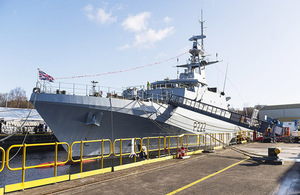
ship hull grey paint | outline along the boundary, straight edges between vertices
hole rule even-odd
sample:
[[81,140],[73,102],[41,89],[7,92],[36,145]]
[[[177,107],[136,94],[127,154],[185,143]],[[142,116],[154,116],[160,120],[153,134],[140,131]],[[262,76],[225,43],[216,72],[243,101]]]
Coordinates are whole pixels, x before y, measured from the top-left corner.
[[[91,97],[61,95],[60,99],[54,94],[44,94],[40,94],[32,95],[31,100],[40,114],[49,126],[60,142],[66,142],[70,145],[75,141],[88,140],[111,139],[113,130],[113,139],[124,138],[139,138],[153,136],[178,135],[178,134],[187,133],[187,131],[165,123],[159,122],[160,126],[169,131],[167,132],[158,127],[152,120],[146,117],[139,117],[145,113],[140,110],[131,110],[125,107],[113,107],[113,112],[107,103],[110,99],[106,98],[101,98],[102,99],[107,99],[108,101],[103,101],[107,104],[96,103],[100,98]],[[99,112],[103,114],[100,124],[100,126],[86,124],[88,116],[90,112],[95,113]],[[101,145],[85,144],[84,150],[86,154],[99,155],[101,150],[94,148]],[[73,156],[79,156],[79,148],[80,144],[75,144],[73,150]],[[136,101],[121,100],[117,101],[123,101],[128,107],[131,104],[136,104]],[[104,153],[108,153],[110,151],[106,146]],[[69,101],[74,103],[60,103],[65,101]],[[82,102],[77,104],[74,102]]]
[[[208,133],[225,132],[233,132],[234,129],[239,130],[236,126],[219,120],[214,118],[197,113],[181,108],[174,108],[170,105],[164,104],[159,104],[151,102],[143,102],[142,106],[135,100],[128,100],[112,98],[106,98],[83,96],[50,94],[44,93],[33,93],[31,97],[31,101],[35,106],[37,110],[49,126],[60,142],[66,142],[70,145],[75,141],[88,140],[111,139],[113,129],[113,139],[124,138],[139,138],[151,136],[155,136],[178,135],[184,133],[202,133],[195,130],[195,121],[206,121],[208,125],[204,131]],[[84,150],[84,154],[100,155],[100,145],[94,144],[85,144]],[[102,117],[100,122],[100,126],[94,124],[90,125],[87,124],[89,113],[101,113]],[[73,148],[73,156],[79,156],[80,144],[76,144]],[[110,148],[104,147],[104,153],[108,153]]]

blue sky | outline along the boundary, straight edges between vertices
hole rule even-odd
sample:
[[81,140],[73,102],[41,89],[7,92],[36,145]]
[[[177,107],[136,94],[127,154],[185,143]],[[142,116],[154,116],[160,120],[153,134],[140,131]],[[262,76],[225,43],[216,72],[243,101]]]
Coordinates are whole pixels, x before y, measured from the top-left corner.
[[[222,89],[227,65],[228,71],[225,93],[232,98],[231,103],[233,107],[253,106],[257,104],[285,104],[300,103],[299,77],[300,69],[300,63],[298,59],[300,48],[300,0],[251,0],[239,1],[235,0],[189,1],[168,0],[162,1],[140,1],[136,0],[126,1],[121,1],[30,0],[26,1],[8,0],[0,0],[0,93],[7,93],[18,86],[24,89],[29,97],[37,79],[37,67],[56,78],[60,78],[85,75],[92,75],[129,69],[164,61],[186,52],[191,45],[188,39],[193,35],[200,34],[200,27],[198,19],[203,8],[206,30],[205,48],[211,59],[215,59],[215,54],[218,53],[218,59],[224,61],[206,68],[206,75],[208,84]],[[71,79],[55,79],[59,82],[90,84],[90,80],[97,80],[101,86],[109,86],[119,88],[134,85],[146,85],[147,80],[151,82],[169,77],[176,78],[177,69],[172,66],[178,64],[175,58],[166,62],[131,71],[94,77]],[[179,58],[179,63],[185,63],[189,55],[184,55]]]

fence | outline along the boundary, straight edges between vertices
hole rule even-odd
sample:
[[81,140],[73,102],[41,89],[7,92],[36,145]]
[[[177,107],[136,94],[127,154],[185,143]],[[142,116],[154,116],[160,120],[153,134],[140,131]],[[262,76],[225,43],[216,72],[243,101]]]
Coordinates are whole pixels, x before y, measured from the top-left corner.
[[[122,157],[126,155],[133,155],[134,159],[134,162],[136,162],[136,154],[141,152],[142,150],[142,139],[140,138],[127,138],[123,139],[122,138],[114,140],[113,145],[113,152],[114,156],[119,156],[120,158],[120,165],[124,164],[122,162]],[[123,153],[123,142],[126,141],[131,141],[131,145],[133,140],[133,142],[134,142],[132,146],[133,150],[132,149],[130,153]],[[119,153],[116,153],[116,149],[115,144],[117,142],[121,143],[119,145]],[[140,139],[140,149],[136,150],[137,144],[136,145],[138,139],[139,141]]]
[[[111,154],[111,141],[108,139],[102,139],[100,140],[94,140],[80,141],[76,141],[71,144],[70,154],[70,158],[72,162],[77,163],[75,162],[80,162],[80,171],[82,174],[83,166],[83,162],[85,161],[92,160],[101,159],[101,168],[103,168],[103,159],[109,157]],[[93,157],[87,158],[83,158],[83,154],[84,144],[87,143],[97,143],[95,142],[100,142],[101,144],[101,154],[102,155]],[[72,155],[73,147],[76,144],[80,144],[80,159],[74,160]],[[109,143],[109,147],[110,149],[109,154],[105,155],[104,154],[104,143],[107,142]]]
[[[150,152],[154,152],[158,153],[158,158],[161,158],[162,152],[170,156],[172,149],[172,154],[176,154],[176,158],[181,147],[185,146],[187,152],[191,149],[202,151],[201,148],[205,150],[216,148],[218,146],[224,146],[230,142],[230,137],[229,133],[212,133],[210,134],[185,134],[174,136],[164,136],[137,138],[125,138],[115,139],[113,143],[108,139],[80,141],[75,141],[69,147],[69,144],[65,142],[61,142],[49,143],[13,145],[8,148],[6,152],[1,146],[0,148],[2,155],[2,165],[0,168],[0,172],[4,169],[6,164],[7,169],[11,171],[22,171],[22,182],[17,184],[13,184],[5,186],[5,192],[10,192],[38,186],[69,180],[76,179],[87,176],[111,171],[107,168],[103,168],[104,159],[110,157],[112,153],[114,157],[119,157],[121,167],[123,164],[123,156],[133,155],[134,159],[137,163],[136,154],[146,152],[148,161],[150,157]],[[50,163],[44,163],[37,165],[26,166],[26,156],[27,148],[36,147],[51,146],[51,145],[55,147],[55,153],[54,162]],[[41,167],[54,167],[54,177],[38,181],[39,182],[25,182],[25,171],[28,169],[38,168]],[[76,163],[80,163],[80,169],[79,174],[69,175],[57,176],[57,166],[64,165],[69,162]],[[22,166],[18,167],[10,167],[9,159],[10,157],[10,153],[13,148],[23,148]],[[84,175],[83,168],[83,161],[96,160],[101,158],[101,171],[97,171]],[[100,143],[100,155],[94,156],[84,155],[84,146],[88,143]],[[58,145],[66,145],[66,152],[65,161],[58,161]],[[240,132],[239,134],[233,136],[237,142],[241,139],[251,137],[251,132]],[[74,159],[73,152],[74,145],[79,145],[80,147],[80,154],[79,159]],[[131,152],[124,151],[123,148],[124,144],[131,146]],[[104,150],[105,146],[110,148],[108,154],[104,155]],[[130,142],[130,144],[126,143]]]
[[[143,144],[146,139],[146,144],[147,160],[149,160],[150,151],[151,152],[158,151],[158,158],[160,158],[161,152],[161,150],[164,150],[165,148],[165,137],[160,136],[158,137],[146,137],[142,138],[142,142]],[[161,139],[163,139],[163,145],[164,147],[161,147]],[[152,146],[154,146],[150,148],[150,141],[152,141],[151,147]],[[145,150],[143,149],[142,149],[143,151]],[[157,141],[158,143],[155,142]]]
[[2,152],[2,164],[0,169],[0,173],[4,168],[5,162],[5,151],[1,146],[0,149]]
[[[22,170],[22,183],[18,184],[13,184],[8,187],[5,188],[5,192],[9,192],[27,188],[34,186],[32,183],[26,183],[29,185],[25,185],[25,171],[28,169],[38,168],[43,167],[54,166],[54,178],[51,180],[46,182],[47,184],[52,183],[54,183],[61,180],[57,178],[57,166],[62,164],[66,164],[69,160],[69,153],[68,151],[66,161],[62,162],[57,162],[57,157],[58,145],[67,145],[67,150],[69,151],[69,146],[67,143],[63,142],[57,142],[53,143],[49,143],[33,144],[13,145],[8,148],[6,154],[6,167],[11,171],[15,171]],[[51,145],[55,146],[55,158],[53,163],[48,163],[30,166],[26,166],[26,151],[28,147],[47,146],[51,146]],[[11,168],[9,164],[9,162],[10,152],[12,148],[22,148],[23,150],[22,166],[20,167]]]

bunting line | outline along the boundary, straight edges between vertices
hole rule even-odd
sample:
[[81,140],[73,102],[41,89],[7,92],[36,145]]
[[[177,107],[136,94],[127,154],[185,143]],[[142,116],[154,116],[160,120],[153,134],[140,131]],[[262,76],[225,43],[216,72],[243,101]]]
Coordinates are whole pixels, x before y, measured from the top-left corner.
[[54,78],[58,80],[61,79],[72,79],[79,78],[92,77],[96,77],[106,75],[115,74],[119,73],[132,71],[134,70],[141,69],[146,67],[153,66],[155,65],[164,63],[179,57],[184,55],[188,53],[189,52],[185,52],[185,53],[179,55],[162,61],[153,63],[147,65],[139,66],[133,68],[122,70],[115,71],[103,73],[89,75],[73,76],[68,77]]

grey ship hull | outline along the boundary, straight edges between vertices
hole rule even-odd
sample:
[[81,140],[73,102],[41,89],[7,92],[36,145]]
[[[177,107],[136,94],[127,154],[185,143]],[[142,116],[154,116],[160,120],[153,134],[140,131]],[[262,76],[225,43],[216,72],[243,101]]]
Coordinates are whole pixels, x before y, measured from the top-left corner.
[[[176,108],[170,105],[151,102],[142,102],[142,106],[137,100],[130,100],[114,98],[106,98],[87,96],[68,95],[44,93],[33,93],[31,97],[31,101],[39,113],[49,126],[57,138],[61,142],[67,142],[70,146],[74,141],[89,140],[110,139],[112,140],[120,138],[141,138],[151,136],[155,136],[178,135],[184,133],[199,133],[204,132],[208,133],[227,132],[233,132],[243,130],[249,130],[213,117],[181,108]],[[84,147],[84,154],[95,155],[100,155],[100,145],[88,143]],[[75,144],[73,148],[73,156],[79,156],[80,144]],[[206,125],[205,129],[200,129],[195,125],[195,121],[203,121]],[[109,153],[109,147],[104,147],[104,153]],[[95,120],[92,123],[93,116]]]
[[[97,104],[96,102],[101,99],[98,97],[63,95],[40,93],[33,93],[31,97],[31,101],[39,113],[49,126],[60,142],[67,142],[70,146],[74,141],[87,140],[112,139],[112,133],[113,135],[113,139],[124,138],[139,138],[151,136],[157,136],[176,135],[184,133],[187,133],[187,131],[163,122],[158,122],[161,129],[148,117],[143,110],[133,109],[129,110],[130,104],[134,104],[136,109],[136,102],[132,100],[118,100],[124,102],[127,107],[110,107],[109,103],[110,99],[106,98],[100,98],[106,100]],[[84,145],[84,154],[98,155],[102,153],[99,150],[101,144],[95,144],[89,143]],[[87,124],[89,113],[101,113],[102,117],[99,126],[94,124]],[[79,156],[80,144],[76,144],[73,148],[73,156]],[[108,147],[104,147],[104,153],[108,153],[109,151]],[[111,99],[114,105],[115,99]],[[161,128],[170,130],[167,132]]]

